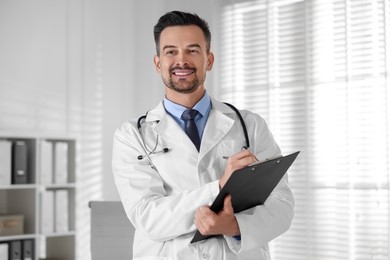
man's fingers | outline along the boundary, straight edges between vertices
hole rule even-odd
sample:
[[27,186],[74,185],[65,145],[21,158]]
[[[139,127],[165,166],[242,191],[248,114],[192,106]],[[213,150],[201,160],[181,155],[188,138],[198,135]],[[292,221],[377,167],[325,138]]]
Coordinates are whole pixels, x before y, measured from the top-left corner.
[[217,223],[216,222],[217,215],[215,212],[211,211],[209,207],[208,206],[204,206],[197,209],[195,214],[195,218],[194,222],[197,228],[203,235],[210,234],[212,231],[213,226]]
[[231,199],[231,195],[227,195],[224,200],[224,209],[227,208],[232,208]]
[[196,210],[194,223],[201,234],[206,235],[218,234],[235,235],[240,233],[237,221],[235,217],[234,212],[232,205],[231,196],[227,195],[224,199],[224,207],[221,212],[216,213],[211,210],[208,206],[201,207]]
[[229,157],[229,159],[233,159],[238,160],[242,159],[246,157],[248,157],[252,155],[253,155],[250,150],[244,150],[239,152],[235,154],[233,154],[233,155]]
[[230,215],[234,215],[234,210],[232,205],[231,196],[232,195],[227,195],[224,200],[224,206],[223,211],[228,214]]
[[228,159],[223,176],[220,178],[219,183],[220,188],[222,188],[230,177],[234,171],[241,169],[254,163],[258,161],[255,155],[248,149],[241,151],[228,157]]
[[199,217],[203,218],[207,218],[211,216],[213,212],[208,208],[210,207],[204,206],[203,207],[199,207],[197,210],[197,215],[199,215]]
[[211,222],[212,224],[215,219],[217,215],[215,212],[211,211],[209,207],[208,206],[204,206],[202,207],[201,207],[196,210],[195,218],[200,224],[200,222],[205,223]]
[[233,155],[228,159],[230,164],[230,168],[233,170],[237,170],[254,163],[258,161],[255,155],[249,150],[243,150]]

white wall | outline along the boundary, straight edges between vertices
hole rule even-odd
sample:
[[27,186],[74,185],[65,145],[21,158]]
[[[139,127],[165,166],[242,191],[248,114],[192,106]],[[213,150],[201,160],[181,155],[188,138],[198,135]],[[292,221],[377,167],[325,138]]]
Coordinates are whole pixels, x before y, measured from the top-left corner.
[[111,171],[112,136],[115,129],[125,120],[142,115],[162,99],[164,89],[158,74],[154,71],[153,58],[155,51],[152,29],[154,25],[162,14],[173,9],[184,10],[197,13],[209,21],[212,28],[213,11],[208,0],[191,1],[187,0],[145,0],[141,1],[119,0],[0,0],[0,132],[32,136],[74,136],[78,139],[77,198],[78,259],[89,259],[89,216],[88,201],[99,199],[113,200],[118,198]]

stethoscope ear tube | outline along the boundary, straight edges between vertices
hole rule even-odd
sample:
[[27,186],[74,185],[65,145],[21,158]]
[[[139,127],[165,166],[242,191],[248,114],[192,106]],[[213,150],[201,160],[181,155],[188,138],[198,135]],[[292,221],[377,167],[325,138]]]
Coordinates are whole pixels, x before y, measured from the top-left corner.
[[235,111],[238,116],[243,129],[244,134],[246,142],[246,147],[249,148],[250,146],[250,144],[247,130],[246,125],[243,119],[241,114],[237,108],[231,104],[226,102],[223,103],[229,106],[229,107]]
[[137,127],[139,131],[141,128],[141,121],[147,118],[146,117],[147,114],[140,116],[137,121]]

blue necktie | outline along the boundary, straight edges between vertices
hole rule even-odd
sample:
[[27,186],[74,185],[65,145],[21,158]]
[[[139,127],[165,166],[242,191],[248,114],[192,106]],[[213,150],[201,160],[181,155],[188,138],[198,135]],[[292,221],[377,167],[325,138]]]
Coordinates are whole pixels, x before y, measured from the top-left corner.
[[200,146],[200,139],[197,127],[195,123],[195,118],[198,113],[198,111],[193,109],[188,109],[190,110],[185,110],[182,115],[182,119],[184,120],[185,124],[184,130],[196,147],[199,152]]

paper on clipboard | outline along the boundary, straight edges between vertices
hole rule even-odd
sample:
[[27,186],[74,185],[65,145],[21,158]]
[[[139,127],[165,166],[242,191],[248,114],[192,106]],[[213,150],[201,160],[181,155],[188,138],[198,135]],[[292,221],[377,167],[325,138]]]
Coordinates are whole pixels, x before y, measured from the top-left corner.
[[[224,199],[229,193],[232,198],[232,204],[235,214],[258,205],[262,205],[282,178],[297,157],[300,151],[294,153],[265,161],[260,163],[243,168],[233,173],[224,186],[210,207],[214,212],[218,212],[223,209]],[[198,230],[190,243],[196,242],[215,236],[215,235],[204,236]]]

